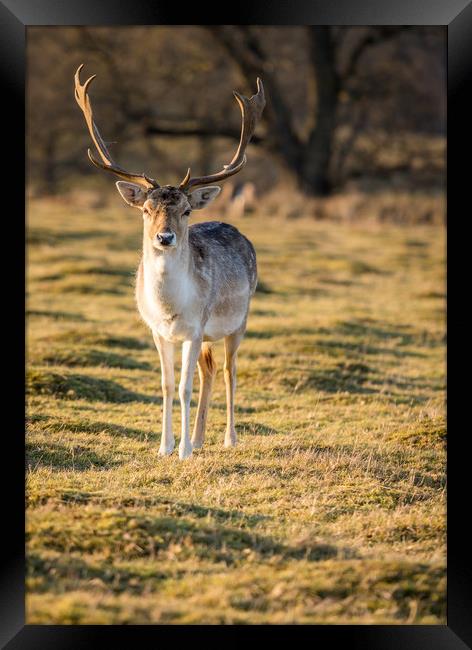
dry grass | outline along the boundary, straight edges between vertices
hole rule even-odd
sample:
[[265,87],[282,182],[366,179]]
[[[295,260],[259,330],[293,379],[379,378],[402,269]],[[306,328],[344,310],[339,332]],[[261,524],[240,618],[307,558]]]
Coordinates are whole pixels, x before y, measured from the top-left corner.
[[[150,334],[138,319],[134,304],[132,275],[139,259],[141,228],[139,213],[121,208],[118,200],[95,211],[60,200],[32,201],[28,214],[28,390],[27,475],[28,623],[445,623],[445,325],[444,234],[442,226],[401,226],[292,219],[269,215],[267,207],[235,223],[256,245],[261,283],[253,301],[247,335],[241,348],[238,371],[237,422],[240,444],[235,450],[223,449],[225,410],[223,379],[217,374],[206,445],[186,462],[157,456],[161,416],[159,364]],[[201,220],[218,217],[217,203]],[[217,360],[221,362],[221,344],[216,345]],[[178,432],[179,412],[175,407],[175,427]]]

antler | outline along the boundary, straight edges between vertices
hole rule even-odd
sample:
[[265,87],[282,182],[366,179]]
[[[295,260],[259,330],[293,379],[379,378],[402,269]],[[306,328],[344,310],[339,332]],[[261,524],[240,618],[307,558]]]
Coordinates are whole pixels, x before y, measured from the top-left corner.
[[80,64],[75,74],[75,98],[84,115],[91,138],[103,162],[98,161],[92,154],[91,150],[88,148],[88,157],[95,166],[109,172],[111,172],[123,179],[140,185],[147,189],[155,188],[159,187],[158,182],[144,174],[137,174],[129,173],[114,162],[103,140],[93,119],[93,112],[88,92],[89,86],[97,75],[93,75],[87,79],[83,85],[80,83],[80,73],[84,64]]
[[229,165],[225,165],[223,169],[219,172],[212,175],[190,178],[190,167],[185,177],[178,188],[187,191],[192,187],[206,185],[215,182],[221,181],[237,173],[243,168],[246,163],[246,159],[245,150],[255,130],[257,123],[261,116],[265,105],[265,98],[263,86],[261,79],[257,77],[257,84],[258,92],[250,98],[244,96],[235,91],[234,92],[235,97],[240,107],[242,115],[242,124],[240,141],[237,151]]

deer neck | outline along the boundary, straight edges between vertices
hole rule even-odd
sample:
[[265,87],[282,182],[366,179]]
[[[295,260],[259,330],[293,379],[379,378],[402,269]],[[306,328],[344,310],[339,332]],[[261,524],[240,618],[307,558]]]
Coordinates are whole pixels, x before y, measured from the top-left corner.
[[155,248],[145,235],[143,245],[143,263],[144,287],[147,300],[155,303],[161,313],[167,316],[172,316],[182,310],[188,298],[189,293],[191,260],[190,259],[190,249],[187,236],[178,245],[175,249],[161,251]]

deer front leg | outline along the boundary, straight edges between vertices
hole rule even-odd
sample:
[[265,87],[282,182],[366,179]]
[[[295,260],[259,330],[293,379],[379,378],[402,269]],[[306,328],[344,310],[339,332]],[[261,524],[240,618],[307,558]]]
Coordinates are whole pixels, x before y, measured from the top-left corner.
[[181,377],[179,387],[179,394],[181,405],[181,438],[179,448],[179,458],[182,460],[187,458],[191,455],[193,447],[190,438],[190,403],[192,392],[193,381],[197,360],[199,356],[202,342],[200,337],[199,339],[184,341],[182,348],[182,364]]
[[172,427],[172,414],[173,398],[175,386],[174,375],[174,345],[164,339],[158,333],[153,333],[154,340],[160,356],[163,403],[163,417],[161,441],[158,455],[163,456],[171,454],[174,448],[175,442]]
[[226,388],[227,410],[227,424],[224,442],[225,447],[235,446],[237,442],[237,437],[234,422],[234,400],[236,384],[236,357],[238,348],[244,335],[244,329],[225,337],[225,352],[224,375]]

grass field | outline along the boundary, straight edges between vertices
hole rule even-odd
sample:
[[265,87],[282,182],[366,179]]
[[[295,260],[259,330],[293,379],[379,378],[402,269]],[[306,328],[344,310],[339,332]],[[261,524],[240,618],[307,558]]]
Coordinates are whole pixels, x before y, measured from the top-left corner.
[[[186,461],[158,457],[161,416],[159,360],[149,332],[136,315],[133,286],[141,242],[140,213],[121,206],[120,198],[99,210],[76,209],[68,200],[34,200],[28,207],[28,244],[27,623],[398,623],[445,624],[445,299],[444,230],[439,226],[352,225],[301,218],[242,217],[235,224],[253,241],[258,255],[260,285],[252,303],[246,337],[240,349],[236,405],[238,448],[224,449],[225,408],[221,342],[215,346],[219,365],[205,446]],[[218,218],[218,202],[203,214],[198,220]],[[179,432],[180,418],[177,402],[174,408],[175,431]]]

